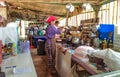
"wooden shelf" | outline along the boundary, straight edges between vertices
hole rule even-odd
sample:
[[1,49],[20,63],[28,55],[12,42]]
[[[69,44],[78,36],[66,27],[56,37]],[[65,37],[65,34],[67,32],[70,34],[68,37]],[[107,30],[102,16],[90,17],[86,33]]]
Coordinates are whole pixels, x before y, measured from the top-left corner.
[[[99,21],[99,18],[97,18],[97,21],[96,18],[91,18],[91,19],[83,20],[81,21],[81,26],[82,26],[82,35],[81,35],[82,39],[85,39],[84,41],[88,41],[88,39],[87,38],[91,39],[92,40],[91,38],[89,38],[90,33],[92,33],[92,30],[91,30],[93,26],[96,26]],[[86,38],[86,37],[88,37]],[[91,42],[92,42],[92,41]]]

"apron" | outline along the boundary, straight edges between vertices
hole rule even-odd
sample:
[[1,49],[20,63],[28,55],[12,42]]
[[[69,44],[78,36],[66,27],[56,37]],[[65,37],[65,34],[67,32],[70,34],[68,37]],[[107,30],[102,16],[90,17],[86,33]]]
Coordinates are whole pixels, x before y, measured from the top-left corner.
[[52,38],[51,40],[50,38],[51,44],[47,44],[47,41],[45,44],[45,50],[47,55],[48,61],[48,68],[54,68],[55,64],[55,60],[56,48],[56,42],[55,38]]

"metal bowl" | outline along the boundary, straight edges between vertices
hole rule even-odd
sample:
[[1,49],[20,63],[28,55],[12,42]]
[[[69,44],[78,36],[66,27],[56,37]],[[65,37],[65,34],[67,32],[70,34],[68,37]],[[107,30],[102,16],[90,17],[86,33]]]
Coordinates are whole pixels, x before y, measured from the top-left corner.
[[72,43],[75,44],[79,44],[80,43],[80,39],[78,37],[74,37],[72,40]]

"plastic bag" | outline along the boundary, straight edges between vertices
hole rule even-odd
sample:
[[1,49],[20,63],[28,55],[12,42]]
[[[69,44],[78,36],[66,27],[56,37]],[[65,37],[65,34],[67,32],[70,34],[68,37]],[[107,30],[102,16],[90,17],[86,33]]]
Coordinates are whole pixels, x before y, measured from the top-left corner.
[[106,65],[107,63],[107,66],[113,70],[120,70],[120,53],[118,52],[113,51],[112,49],[108,49],[108,51],[107,51],[104,61]]
[[77,68],[76,64],[74,64],[70,71],[70,72],[67,77],[79,77],[76,71],[77,69]]
[[94,52],[94,48],[87,46],[80,46],[75,49],[75,53],[79,53],[77,54],[81,53],[79,54],[84,54],[85,57],[87,54],[90,55]]
[[105,50],[95,50],[92,55],[98,58],[104,59],[106,55],[108,49],[103,49]]
[[97,51],[93,53],[93,56],[103,59],[105,64],[112,70],[120,70],[120,53],[118,52],[113,51],[115,50],[109,49],[106,49],[102,50],[97,50]]

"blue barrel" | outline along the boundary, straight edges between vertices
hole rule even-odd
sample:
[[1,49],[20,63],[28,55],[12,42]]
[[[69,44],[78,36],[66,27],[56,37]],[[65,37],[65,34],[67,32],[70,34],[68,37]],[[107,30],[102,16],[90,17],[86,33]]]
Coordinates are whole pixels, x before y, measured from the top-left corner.
[[46,36],[33,36],[34,46],[36,49],[37,47],[37,43],[39,39],[45,41],[46,41]]
[[112,40],[113,42],[114,32],[114,24],[100,24],[99,29],[98,27],[99,37],[100,40],[104,40],[105,37],[106,39],[107,41],[108,39],[109,33],[112,32],[113,33],[111,41]]

